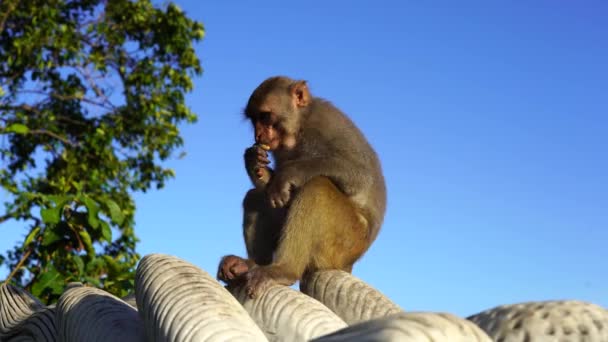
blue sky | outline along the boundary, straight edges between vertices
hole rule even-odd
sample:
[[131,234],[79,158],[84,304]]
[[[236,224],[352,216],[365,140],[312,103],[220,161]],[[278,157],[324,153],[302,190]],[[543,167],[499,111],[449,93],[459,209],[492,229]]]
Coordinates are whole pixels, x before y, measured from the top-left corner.
[[[241,199],[250,185],[242,165],[242,151],[253,142],[252,130],[240,114],[251,91],[266,77],[281,74],[308,80],[313,94],[329,99],[346,112],[366,134],[381,158],[389,191],[387,215],[381,233],[369,252],[355,265],[354,274],[374,286],[408,311],[445,311],[465,316],[500,304],[549,299],[581,299],[608,307],[608,44],[607,2],[603,1],[453,2],[387,1],[323,1],[207,2],[179,0],[177,4],[206,27],[206,38],[196,47],[205,69],[187,103],[200,116],[197,125],[182,127],[188,157],[170,162],[178,176],[162,190],[137,195],[137,230],[140,254],[167,253],[181,257],[214,274],[221,255],[232,253],[245,255],[241,229]],[[14,225],[4,225],[0,250],[10,247],[24,232]]]

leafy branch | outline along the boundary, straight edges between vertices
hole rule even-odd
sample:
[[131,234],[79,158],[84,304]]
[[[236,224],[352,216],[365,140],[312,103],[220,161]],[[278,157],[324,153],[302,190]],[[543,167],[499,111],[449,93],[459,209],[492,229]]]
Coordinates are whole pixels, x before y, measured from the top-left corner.
[[27,233],[23,242],[0,256],[11,269],[8,281],[20,285],[48,303],[58,298],[66,282],[78,281],[101,287],[121,297],[133,288],[134,269],[137,260],[133,193],[163,186],[175,173],[161,164],[183,144],[178,125],[195,122],[197,117],[184,103],[184,92],[192,90],[192,78],[203,72],[192,45],[204,36],[203,25],[187,17],[174,3],[157,8],[148,0],[8,0],[0,3],[0,133],[4,142],[0,147],[0,186],[10,194],[4,203],[5,212],[0,212],[0,223],[14,219]]

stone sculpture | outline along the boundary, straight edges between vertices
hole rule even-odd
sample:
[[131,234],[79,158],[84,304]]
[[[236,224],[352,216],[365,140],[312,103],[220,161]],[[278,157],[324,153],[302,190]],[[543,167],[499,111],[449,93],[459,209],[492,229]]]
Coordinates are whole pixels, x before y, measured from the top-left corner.
[[541,342],[558,341],[581,342],[608,342],[608,310],[593,304],[577,301],[549,301],[500,306],[463,319],[449,313],[405,312],[379,292],[350,274],[339,271],[321,271],[310,275],[302,281],[301,292],[282,286],[271,286],[258,298],[251,300],[240,287],[226,289],[205,271],[176,257],[159,254],[152,254],[143,258],[137,268],[135,294],[124,299],[117,298],[101,290],[72,283],[68,286],[56,305],[46,306],[26,292],[8,284],[0,285],[0,342],[35,341],[41,342],[66,341],[160,341],[164,342],[233,341],[308,341],[331,342],[337,341],[468,342]]

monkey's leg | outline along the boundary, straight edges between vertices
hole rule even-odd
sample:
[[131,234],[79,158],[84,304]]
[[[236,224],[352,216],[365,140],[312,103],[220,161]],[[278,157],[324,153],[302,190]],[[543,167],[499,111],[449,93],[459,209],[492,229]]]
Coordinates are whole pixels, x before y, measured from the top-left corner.
[[274,209],[269,206],[264,190],[260,189],[252,189],[246,195],[243,201],[243,232],[248,258],[246,259],[233,255],[224,256],[220,262],[217,278],[230,284],[234,284],[238,283],[238,278],[257,265],[266,265],[272,262],[273,254],[276,248],[281,227],[284,220],[284,209]]
[[281,228],[283,224],[285,215],[285,209],[280,209],[270,208],[264,189],[252,189],[247,193],[243,202],[243,231],[248,257],[252,262],[252,264],[261,265],[267,265],[271,263],[273,259],[273,255],[277,246]]
[[313,271],[319,269],[342,269],[350,272],[353,263],[362,255],[369,245],[368,232],[368,223],[349,199],[326,177],[316,177],[309,181],[296,193],[288,210],[286,220],[282,230],[274,261],[271,265],[255,268],[247,274],[249,295],[254,297],[266,287],[269,279],[279,284],[290,285],[300,279],[305,271]]

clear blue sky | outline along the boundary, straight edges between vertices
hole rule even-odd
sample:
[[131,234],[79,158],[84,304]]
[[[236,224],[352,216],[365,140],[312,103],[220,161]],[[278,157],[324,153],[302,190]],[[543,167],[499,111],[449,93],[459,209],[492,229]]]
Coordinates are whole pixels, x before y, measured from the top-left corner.
[[[465,316],[501,304],[544,299],[581,299],[608,307],[608,44],[608,5],[605,1],[435,2],[405,1],[279,1],[249,2],[177,0],[178,4],[192,17],[205,23],[207,37],[196,47],[205,69],[187,103],[201,118],[196,125],[183,127],[188,157],[170,163],[178,175],[164,190],[137,195],[137,230],[140,254],[159,252],[179,256],[214,274],[220,257],[227,253],[245,254],[241,230],[241,198],[250,185],[242,165],[242,151],[253,142],[251,128],[239,115],[252,89],[266,77],[279,74],[306,79],[315,95],[327,98],[350,115],[374,145],[382,161],[389,191],[387,218],[377,241],[354,269],[354,274],[376,287],[408,311],[446,311]],[[24,232],[9,225],[2,232],[1,249],[7,249]]]

